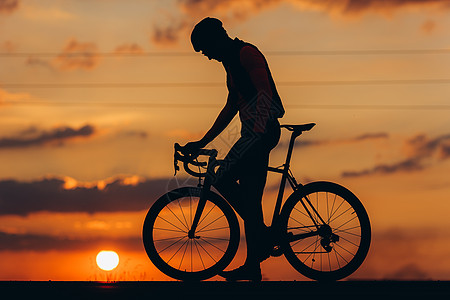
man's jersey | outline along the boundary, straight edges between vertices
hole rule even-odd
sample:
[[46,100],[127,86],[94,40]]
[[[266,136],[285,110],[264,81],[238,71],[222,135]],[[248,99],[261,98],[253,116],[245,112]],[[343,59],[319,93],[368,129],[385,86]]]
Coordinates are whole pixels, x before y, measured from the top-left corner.
[[243,123],[252,124],[253,131],[258,132],[265,132],[266,126],[268,122],[281,118],[284,114],[284,109],[266,60],[263,55],[254,45],[247,43],[235,38],[233,42],[232,50],[222,62],[227,72],[227,86],[230,94],[229,101],[237,101],[233,104],[238,108],[240,118]]

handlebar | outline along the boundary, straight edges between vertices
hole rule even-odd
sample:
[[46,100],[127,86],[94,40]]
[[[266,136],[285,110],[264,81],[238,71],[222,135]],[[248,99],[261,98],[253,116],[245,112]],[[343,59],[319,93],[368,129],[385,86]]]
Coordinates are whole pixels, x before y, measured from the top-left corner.
[[206,162],[200,162],[197,160],[198,156],[202,155],[211,157],[209,159],[215,159],[218,153],[216,149],[199,149],[197,153],[193,154],[194,153],[187,153],[183,147],[177,143],[174,144],[174,163],[175,175],[180,169],[178,165],[178,161],[183,161],[183,166],[186,172],[191,175],[195,177],[204,177],[207,172],[197,172],[192,170],[189,166],[190,164],[199,168],[204,168],[209,164]]

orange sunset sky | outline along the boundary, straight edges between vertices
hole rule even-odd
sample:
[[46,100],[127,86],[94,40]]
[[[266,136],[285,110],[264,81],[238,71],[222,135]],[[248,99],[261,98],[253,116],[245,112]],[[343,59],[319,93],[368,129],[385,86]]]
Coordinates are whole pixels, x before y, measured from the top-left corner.
[[[300,183],[326,179],[340,183],[358,195],[369,213],[373,231],[372,245],[366,261],[349,279],[383,279],[450,280],[450,30],[450,1],[440,0],[242,0],[209,1],[205,0],[91,0],[0,0],[0,280],[171,280],[155,268],[146,256],[141,240],[141,229],[146,212],[156,198],[186,180],[184,171],[173,177],[173,145],[200,138],[212,123],[225,102],[227,93],[223,66],[193,51],[189,39],[193,24],[207,16],[219,17],[230,35],[255,44],[266,56],[286,109],[282,124],[316,122],[316,128],[302,136],[293,156],[292,169]],[[270,280],[307,280],[280,258],[271,258],[262,264],[263,278]],[[223,157],[237,136],[240,123],[236,118],[211,146],[217,148]],[[94,262],[99,250],[115,250],[120,256],[119,266],[111,272],[101,271]],[[269,175],[264,203],[268,223],[279,176]],[[272,152],[271,165],[281,165],[288,136],[285,132],[278,147]],[[231,267],[243,262],[243,241],[240,252]]]

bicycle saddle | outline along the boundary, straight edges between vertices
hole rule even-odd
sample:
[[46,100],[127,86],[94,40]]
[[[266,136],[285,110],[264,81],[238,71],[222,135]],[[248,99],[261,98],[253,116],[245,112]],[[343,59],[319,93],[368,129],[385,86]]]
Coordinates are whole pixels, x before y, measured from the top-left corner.
[[282,125],[279,127],[284,128],[285,128],[290,131],[293,131],[297,133],[300,133],[304,131],[308,131],[312,129],[316,124],[314,123],[307,123],[309,124],[291,125]]

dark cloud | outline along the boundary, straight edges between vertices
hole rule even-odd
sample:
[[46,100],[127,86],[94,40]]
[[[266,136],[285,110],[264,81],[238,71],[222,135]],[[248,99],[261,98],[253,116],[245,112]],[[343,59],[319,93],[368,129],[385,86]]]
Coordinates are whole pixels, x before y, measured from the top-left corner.
[[436,158],[442,160],[450,158],[450,134],[442,135],[432,139],[423,134],[421,134],[409,139],[405,142],[405,149],[407,158],[401,161],[390,164],[381,164],[377,165],[372,168],[359,171],[344,171],[341,175],[344,177],[357,177],[375,174],[390,174],[398,172],[410,172],[423,170],[430,165],[426,164],[429,159]]
[[120,53],[127,54],[140,54],[144,52],[143,48],[139,45],[135,43],[125,43],[116,47],[115,51],[113,52],[117,53],[122,54]]
[[67,42],[60,55],[59,53],[55,60],[55,64],[62,70],[74,70],[78,69],[89,70],[94,69],[98,65],[100,58],[98,54],[97,46],[93,43],[84,43],[80,42],[73,38]]
[[[447,226],[434,227],[430,223],[428,227],[422,223],[419,227],[389,227],[382,230],[374,230],[372,233],[372,239],[370,251],[363,265],[355,275],[360,279],[376,278],[380,280],[435,280],[447,274],[448,266],[448,242],[450,237],[450,233]],[[427,253],[426,258],[423,253]]]
[[171,22],[171,24],[166,26],[154,25],[153,33],[151,37],[151,41],[158,45],[166,46],[170,46],[176,44],[182,33],[192,28],[194,24],[193,20],[189,21],[179,21]]
[[117,248],[135,251],[139,251],[143,250],[142,241],[140,237],[113,238],[99,237],[85,239],[81,238],[72,238],[43,235],[29,234],[12,234],[0,232],[0,251],[50,251],[54,250],[61,251],[75,251],[108,248],[118,249]]
[[410,263],[401,267],[397,270],[385,276],[385,280],[431,280],[431,276],[424,270],[416,264],[414,263]]
[[67,141],[74,138],[83,137],[87,137],[92,136],[95,132],[95,128],[90,125],[85,125],[85,126],[75,129],[68,127],[62,127],[56,128],[50,131],[45,131],[38,133],[31,137],[27,134],[21,133],[20,136],[12,137],[8,137],[0,138],[0,149],[9,148],[24,148],[34,146],[38,146],[51,143],[59,143]]
[[167,45],[176,43],[181,36],[186,36],[192,28],[194,24],[204,17],[209,16],[214,16],[219,18],[226,24],[225,28],[233,23],[243,21],[260,12],[286,3],[290,4],[295,8],[302,10],[306,10],[321,11],[334,16],[339,16],[344,18],[358,16],[371,12],[386,14],[391,14],[396,11],[408,7],[416,7],[420,8],[433,7],[441,9],[450,9],[450,2],[443,0],[323,0],[319,1],[315,0],[255,0],[251,1],[231,0],[180,0],[177,2],[179,10],[178,16],[169,15],[164,25],[159,24],[154,26],[154,30],[152,36],[152,41],[157,44]]
[[[449,7],[449,3],[444,0],[330,0],[326,1],[320,1],[325,8],[331,9],[334,7],[339,9],[342,14],[349,14],[360,13],[370,11],[393,11],[404,7],[411,6],[424,7],[434,5]],[[307,1],[302,2],[312,2],[312,0]]]
[[427,20],[422,24],[421,29],[425,34],[432,34],[435,30],[437,26],[436,22],[432,20]]
[[25,62],[25,65],[31,67],[42,67],[52,71],[54,70],[54,66],[47,60],[42,59],[30,56],[30,58],[29,56]]
[[3,13],[11,13],[18,9],[19,5],[19,0],[0,0],[0,14]]
[[0,44],[0,50],[5,51],[7,53],[14,53],[17,49],[17,44],[11,41],[4,41],[4,42]]
[[361,171],[345,171],[340,175],[343,177],[358,177],[370,175],[375,174],[390,174],[398,172],[409,172],[416,171],[424,169],[420,159],[414,158],[413,159],[409,159],[395,163],[391,164],[381,164],[374,167],[370,169],[366,169]]
[[349,138],[332,139],[322,140],[315,140],[301,139],[296,141],[296,147],[300,147],[321,146],[325,146],[345,144],[349,144],[374,140],[383,139],[389,139],[389,134],[381,132],[378,133],[368,133],[353,137]]
[[437,137],[433,139],[428,138],[425,134],[420,134],[408,140],[406,146],[407,150],[411,156],[416,157],[429,157],[433,155],[436,151],[450,146],[450,134],[442,135]]
[[129,130],[127,131],[123,131],[118,134],[126,137],[138,137],[144,139],[148,137],[149,136],[148,132],[141,130]]
[[450,145],[446,144],[448,145],[441,145],[440,149],[439,150],[439,158],[442,159],[446,159],[450,158]]
[[96,185],[89,187],[71,183],[59,178],[47,178],[41,180],[30,182],[23,182],[12,180],[6,180],[0,181],[0,215],[18,215],[25,216],[31,213],[47,211],[65,213],[82,212],[91,214],[101,212],[124,212],[139,211],[148,209],[155,200],[168,191],[179,186],[177,178],[171,180],[167,179],[149,179],[129,184],[126,178],[118,178],[100,188]]

